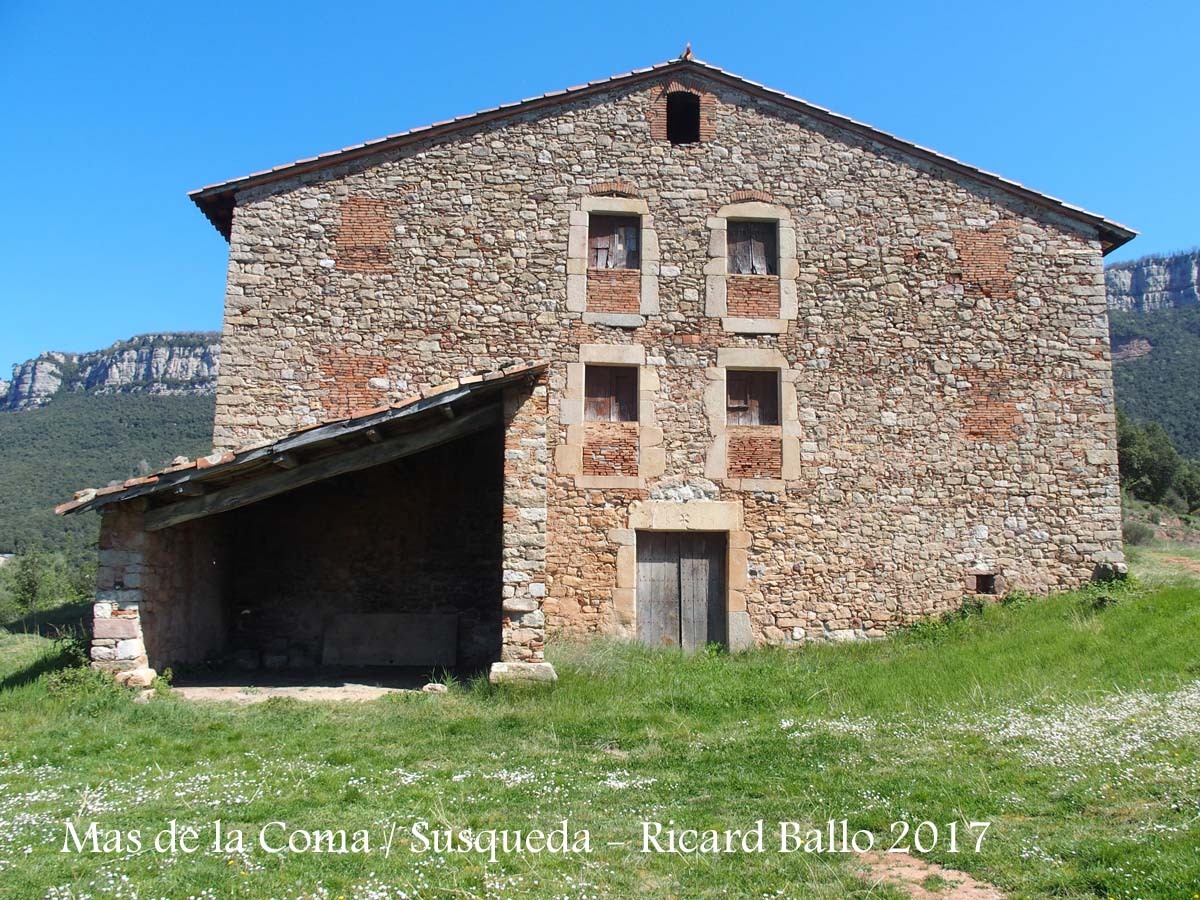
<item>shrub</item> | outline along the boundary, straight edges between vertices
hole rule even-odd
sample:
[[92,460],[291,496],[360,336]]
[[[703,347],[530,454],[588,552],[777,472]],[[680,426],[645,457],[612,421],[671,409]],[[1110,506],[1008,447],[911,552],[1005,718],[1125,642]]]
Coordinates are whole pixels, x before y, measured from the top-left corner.
[[1155,530],[1145,523],[1137,521],[1128,521],[1123,524],[1122,535],[1124,542],[1131,545],[1146,545],[1152,543],[1155,537]]
[[106,673],[85,665],[57,669],[45,676],[45,682],[48,693],[52,695],[67,698],[96,698],[124,696],[127,692],[113,681],[111,677]]

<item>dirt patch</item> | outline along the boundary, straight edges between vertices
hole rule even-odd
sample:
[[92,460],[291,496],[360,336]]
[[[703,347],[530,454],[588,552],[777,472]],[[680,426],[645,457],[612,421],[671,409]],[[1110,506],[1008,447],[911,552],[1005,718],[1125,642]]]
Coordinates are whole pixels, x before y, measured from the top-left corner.
[[868,880],[875,884],[887,883],[902,890],[915,900],[1005,900],[1005,895],[994,886],[978,881],[968,874],[939,865],[908,854],[871,852],[859,856],[859,862],[866,870]]
[[245,705],[264,702],[274,697],[286,697],[304,701],[326,701],[357,702],[373,700],[387,694],[401,692],[408,689],[358,684],[346,684],[339,686],[318,685],[314,686],[270,686],[266,687],[221,685],[217,686],[187,686],[174,688],[172,693],[188,701],[222,701]]
[[173,694],[185,700],[230,702],[242,705],[260,703],[275,697],[286,697],[303,701],[354,702],[369,701],[391,693],[420,690],[429,682],[429,672],[385,671],[349,668],[342,670],[330,668],[321,670],[302,670],[276,673],[223,671],[183,674],[177,678],[172,689]]
[[1112,348],[1112,362],[1120,362],[1139,358],[1148,354],[1153,350],[1153,345],[1147,340],[1143,338],[1133,338]]
[[1163,561],[1170,564],[1184,569],[1195,575],[1200,575],[1200,560],[1192,558],[1179,556],[1163,556]]

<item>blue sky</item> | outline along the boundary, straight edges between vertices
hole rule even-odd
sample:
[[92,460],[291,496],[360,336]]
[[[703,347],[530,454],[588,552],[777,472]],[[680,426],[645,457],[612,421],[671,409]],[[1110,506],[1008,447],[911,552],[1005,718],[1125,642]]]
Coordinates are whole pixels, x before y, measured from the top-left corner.
[[400,130],[672,58],[691,40],[697,57],[1116,219],[1143,233],[1110,261],[1200,244],[1200,118],[1197,114],[1199,5],[1191,2],[793,3],[580,4],[275,2],[113,3],[0,0],[0,168],[6,175],[0,222],[0,378],[11,364],[48,349],[87,350],[148,330],[220,328],[227,246],[185,195],[190,189]]

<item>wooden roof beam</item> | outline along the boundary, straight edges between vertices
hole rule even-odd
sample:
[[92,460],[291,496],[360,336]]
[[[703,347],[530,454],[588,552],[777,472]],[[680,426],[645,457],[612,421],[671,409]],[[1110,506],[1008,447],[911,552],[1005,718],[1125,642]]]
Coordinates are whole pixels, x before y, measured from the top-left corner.
[[147,510],[145,516],[145,530],[156,531],[196,519],[230,511],[327,479],[384,464],[427,450],[503,423],[500,404],[494,403],[449,420],[442,420],[426,428],[307,462],[299,462],[291,469],[272,469],[268,473],[213,490],[209,493]]

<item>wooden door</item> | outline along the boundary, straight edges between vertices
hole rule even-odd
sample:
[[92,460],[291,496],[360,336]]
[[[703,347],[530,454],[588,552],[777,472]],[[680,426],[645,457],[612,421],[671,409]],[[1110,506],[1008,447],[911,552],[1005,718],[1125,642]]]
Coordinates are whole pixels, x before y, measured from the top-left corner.
[[638,557],[637,606],[637,634],[640,641],[657,646],[680,646],[686,650],[695,650],[709,643],[726,644],[726,558],[727,534],[718,532],[637,532]]

